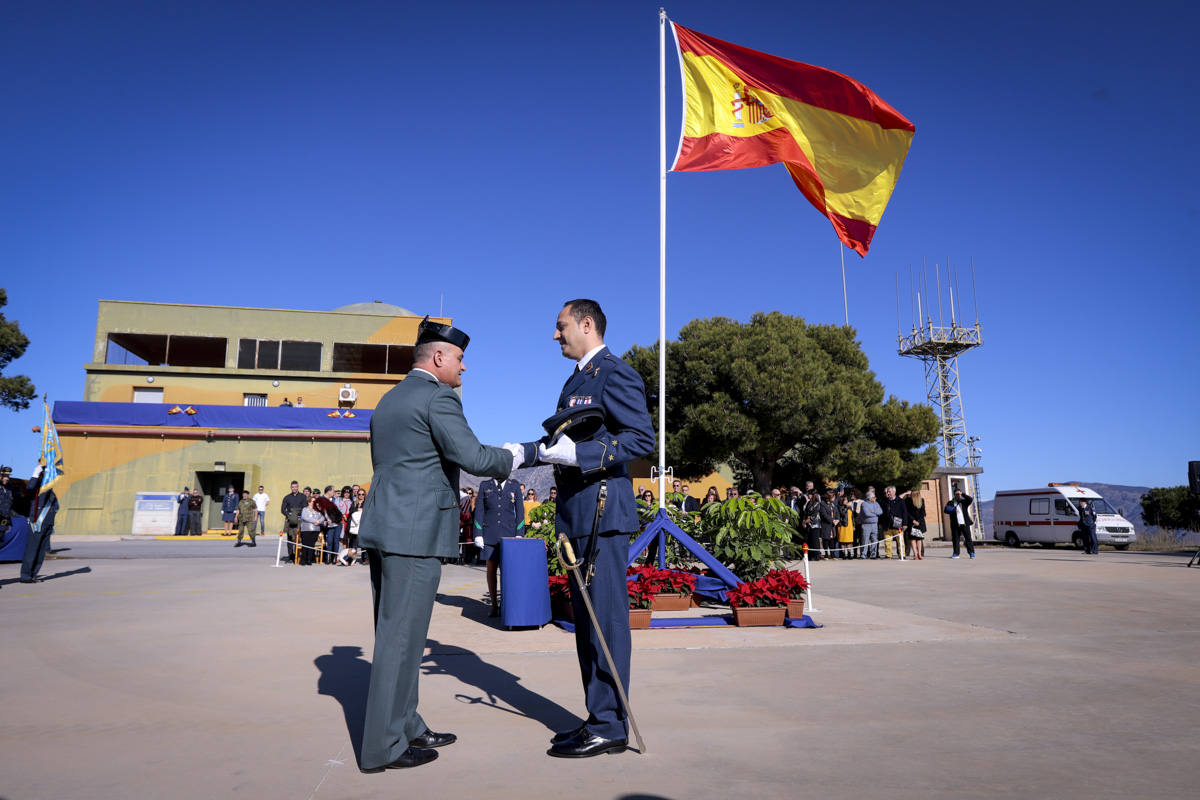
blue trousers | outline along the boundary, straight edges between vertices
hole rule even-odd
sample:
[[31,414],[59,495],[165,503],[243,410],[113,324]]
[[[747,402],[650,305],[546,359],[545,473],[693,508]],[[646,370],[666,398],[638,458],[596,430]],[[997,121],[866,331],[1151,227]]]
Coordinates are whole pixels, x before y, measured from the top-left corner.
[[188,516],[185,504],[184,508],[184,512],[177,514],[177,520],[174,535],[179,536],[187,535],[188,529]]
[[53,531],[52,525],[38,533],[34,533],[31,526],[28,535],[20,573],[20,579],[28,579],[37,577],[49,547],[50,537]]
[[[619,673],[627,696],[629,692],[631,648],[626,577],[629,534],[609,533],[598,535],[594,577],[590,589],[590,595],[599,624]],[[616,679],[609,667],[576,582],[574,572],[569,572],[571,583],[571,597],[574,614],[576,645],[588,716],[586,723],[588,732],[609,739],[627,738],[626,716],[616,689]],[[587,538],[576,538],[571,541],[577,555],[586,547]]]

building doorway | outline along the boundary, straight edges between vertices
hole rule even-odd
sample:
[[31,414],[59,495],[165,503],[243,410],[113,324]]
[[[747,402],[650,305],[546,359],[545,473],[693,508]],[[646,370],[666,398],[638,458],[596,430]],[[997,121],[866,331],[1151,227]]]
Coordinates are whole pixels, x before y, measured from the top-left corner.
[[240,501],[244,482],[245,473],[241,472],[211,471],[202,472],[197,470],[197,484],[202,494],[208,502],[208,509],[203,522],[205,530],[223,530],[221,506],[227,487],[233,485]]

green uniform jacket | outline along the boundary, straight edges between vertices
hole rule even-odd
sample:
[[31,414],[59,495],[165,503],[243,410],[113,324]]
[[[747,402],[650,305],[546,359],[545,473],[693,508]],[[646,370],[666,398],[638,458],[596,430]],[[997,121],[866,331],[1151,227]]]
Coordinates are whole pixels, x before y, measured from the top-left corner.
[[513,459],[509,450],[481,445],[465,420],[460,398],[452,389],[424,371],[414,371],[384,395],[371,417],[371,451],[374,474],[361,518],[359,532],[361,546],[389,553],[417,556],[457,557],[460,517],[458,489],[460,468],[474,475],[504,479],[510,474]]

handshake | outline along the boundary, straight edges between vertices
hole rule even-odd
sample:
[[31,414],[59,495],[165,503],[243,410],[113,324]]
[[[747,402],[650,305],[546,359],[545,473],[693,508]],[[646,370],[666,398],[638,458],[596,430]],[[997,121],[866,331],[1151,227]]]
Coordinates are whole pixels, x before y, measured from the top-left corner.
[[[569,436],[561,435],[553,445],[549,446],[543,443],[539,444],[537,450],[537,462],[566,466],[578,466],[575,443]],[[503,449],[508,450],[513,456],[512,470],[516,470],[525,461],[525,452],[523,444],[505,443]]]

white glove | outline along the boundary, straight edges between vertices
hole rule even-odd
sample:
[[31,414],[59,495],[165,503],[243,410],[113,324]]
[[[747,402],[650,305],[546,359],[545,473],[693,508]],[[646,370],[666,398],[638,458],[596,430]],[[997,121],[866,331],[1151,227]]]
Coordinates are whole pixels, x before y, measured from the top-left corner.
[[578,466],[575,442],[566,435],[562,435],[554,445],[548,448],[543,444],[538,445],[538,459],[544,463],[566,466]]
[[45,467],[43,464],[38,464],[33,473],[32,477],[36,478],[42,475]]
[[482,550],[484,546],[484,540],[482,535],[476,535],[473,541],[476,547]]
[[515,471],[523,463],[525,456],[524,446],[520,444],[510,443],[505,443],[502,447],[510,452],[513,457],[513,465],[511,471]]

